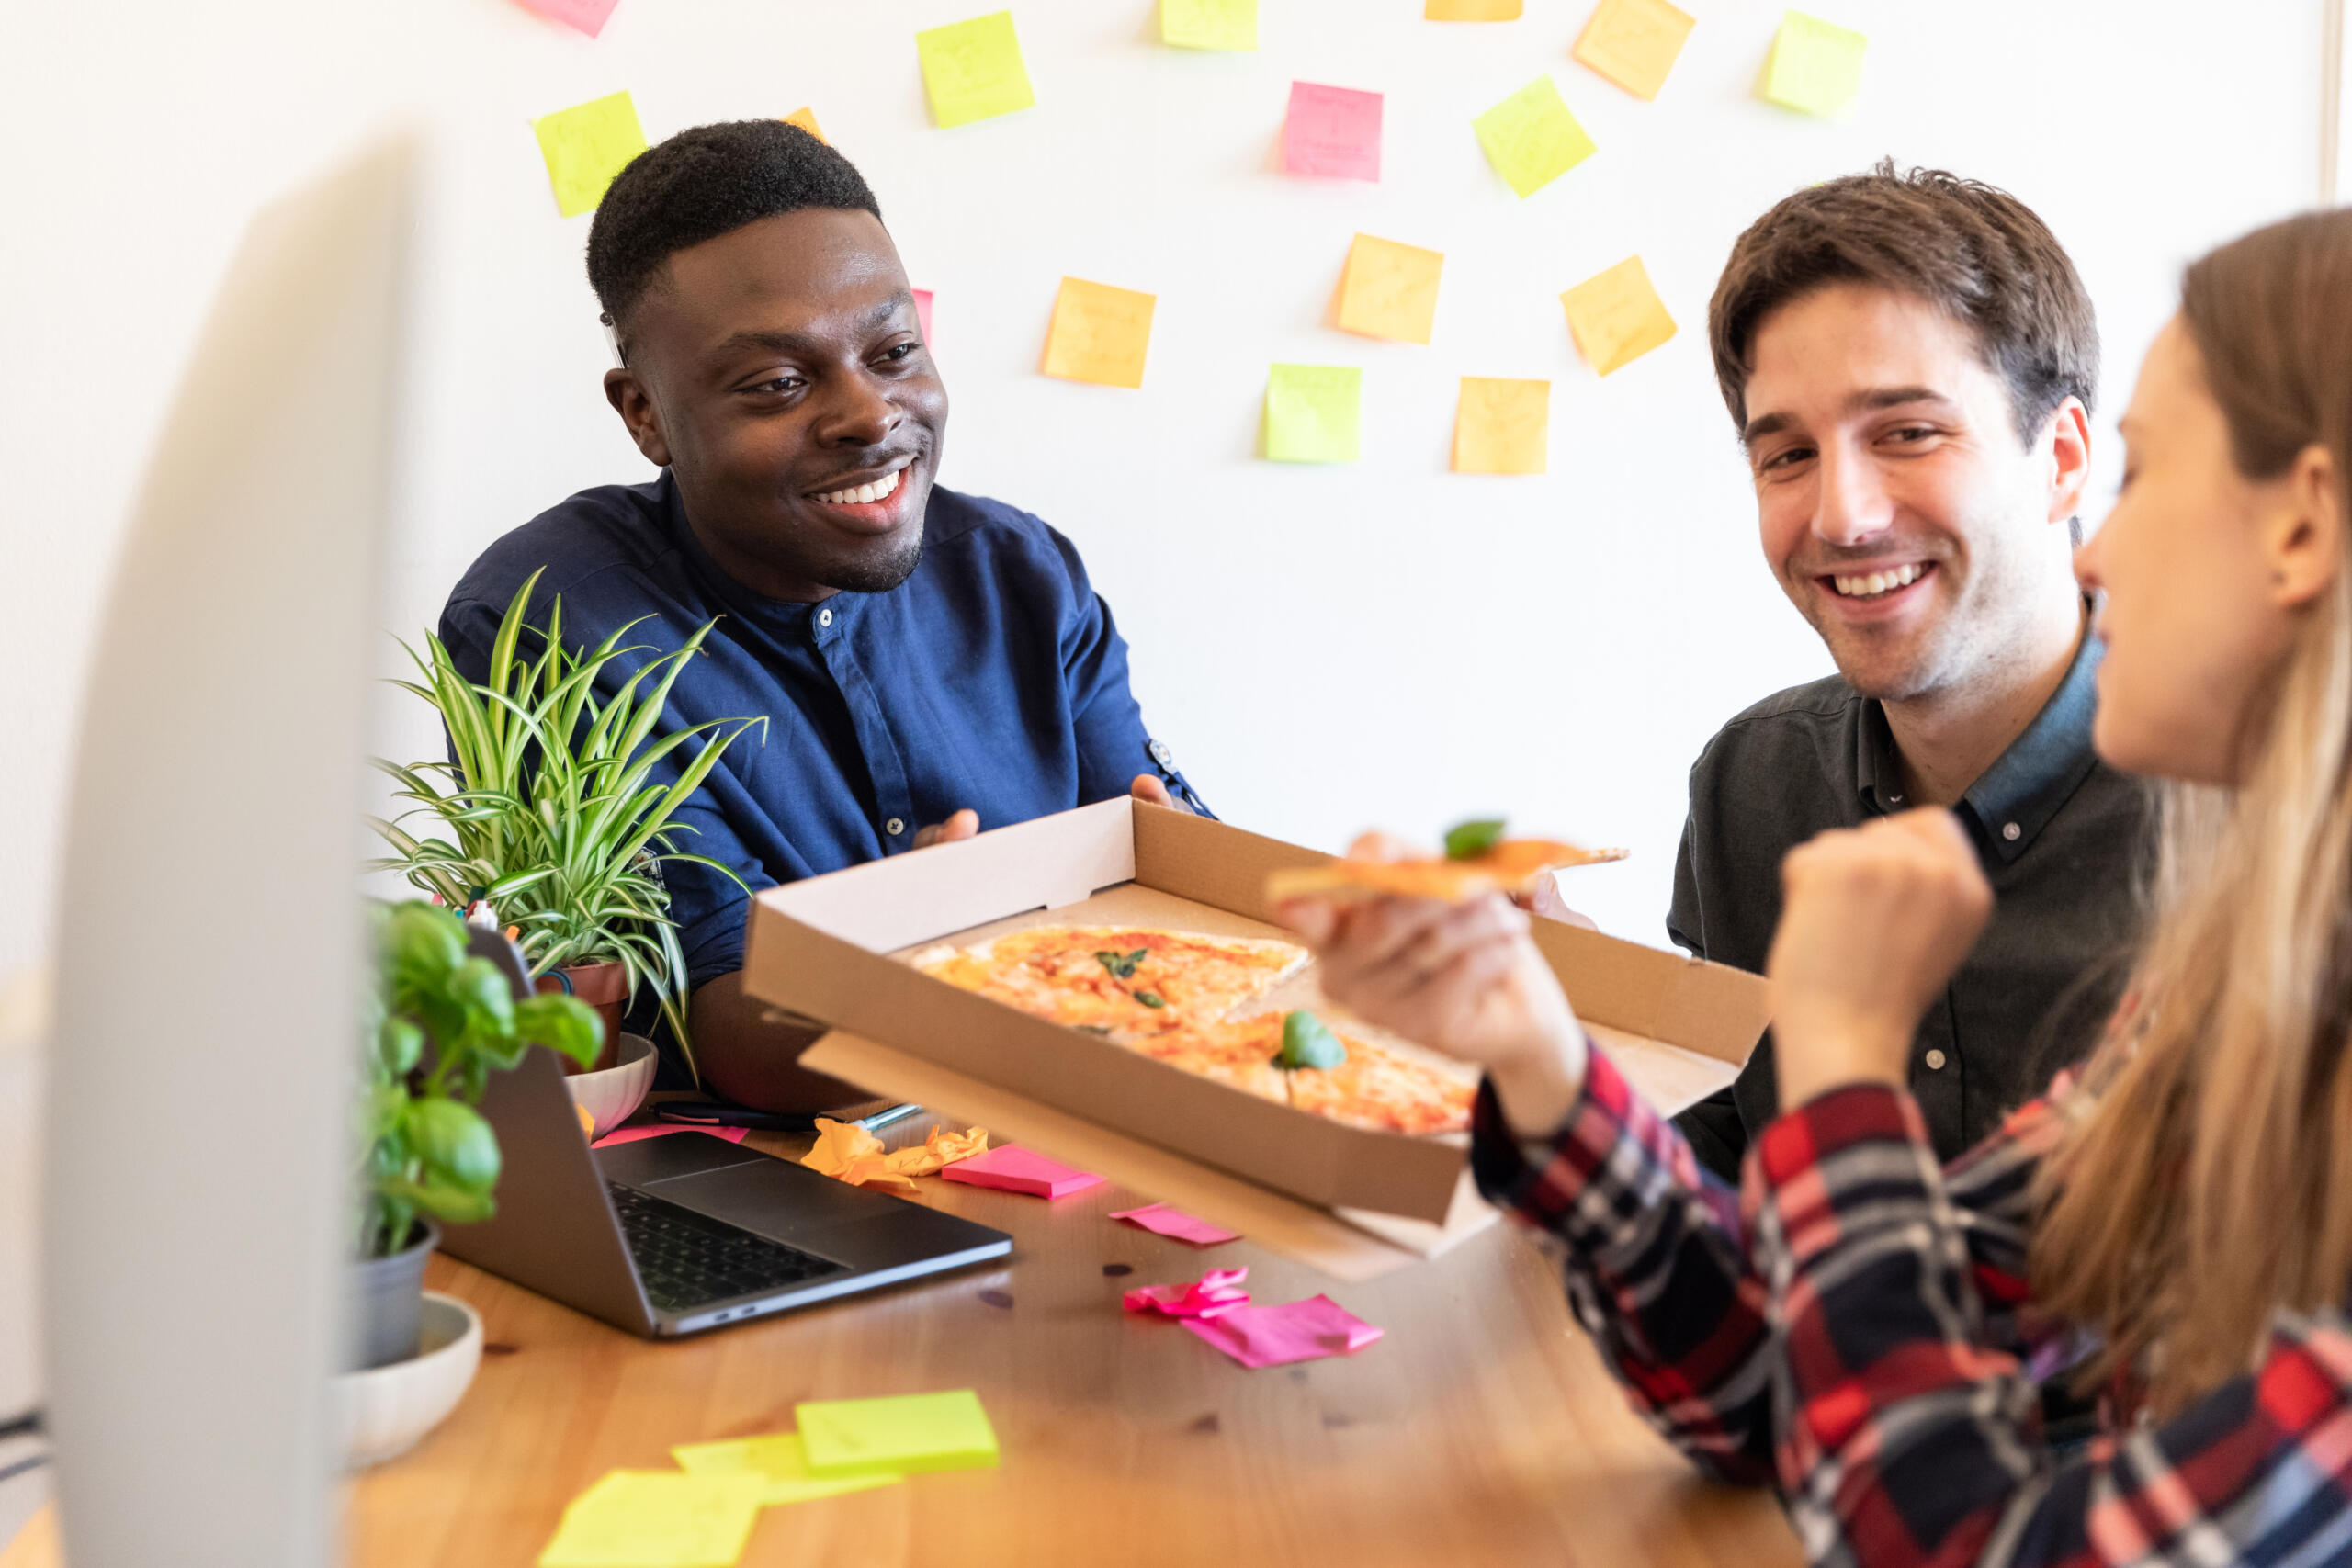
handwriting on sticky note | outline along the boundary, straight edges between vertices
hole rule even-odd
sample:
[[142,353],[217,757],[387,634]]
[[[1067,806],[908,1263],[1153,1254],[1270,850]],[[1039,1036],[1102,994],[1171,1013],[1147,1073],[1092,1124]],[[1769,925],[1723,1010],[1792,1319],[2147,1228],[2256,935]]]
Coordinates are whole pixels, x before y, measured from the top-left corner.
[[1011,15],[1007,10],[916,33],[916,39],[926,92],[935,126],[944,130],[1035,107],[1035,100]]
[[519,0],[525,7],[542,16],[571,27],[593,38],[598,36],[618,0]]
[[1443,256],[1438,253],[1357,232],[1353,238],[1342,277],[1338,322],[1342,331],[1426,344],[1430,341]]
[[1493,167],[1522,200],[1589,156],[1596,147],[1562,99],[1548,73],[1476,118],[1473,125]]
[[899,1472],[885,1471],[822,1478],[808,1470],[805,1442],[798,1433],[782,1433],[736,1439],[676,1446],[671,1452],[683,1470],[695,1474],[747,1474],[758,1477],[763,1484],[763,1506],[784,1506],[848,1492],[901,1483]]
[[1060,284],[1042,367],[1046,374],[1063,378],[1134,389],[1141,386],[1157,296],[1065,276]]
[[1634,255],[1566,291],[1561,298],[1573,336],[1581,354],[1599,375],[1606,376],[1672,339],[1678,328],[1655,290],[1640,258]]
[[1572,51],[1578,61],[1645,100],[1656,98],[1693,27],[1695,18],[1664,0],[1601,0]]
[[[1358,367],[1276,364],[1270,370],[1263,415],[1265,455],[1272,461],[1304,463],[1348,463],[1359,460],[1362,370]],[[1233,1237],[1163,1204],[1114,1214],[1159,1232],[1198,1242],[1200,1238],[1170,1226],[1191,1225],[1216,1234],[1221,1240]]]
[[971,1389],[938,1393],[854,1400],[807,1402],[796,1405],[796,1421],[810,1473],[820,1476],[882,1472],[906,1472],[995,1466],[999,1460],[998,1440],[976,1394]]
[[1426,19],[1464,21],[1505,21],[1520,18],[1522,8],[1522,0],[1425,0],[1424,15]]
[[648,144],[629,95],[626,90],[538,118],[533,124],[561,215],[567,218],[594,209],[615,176]]
[[1246,1306],[1212,1317],[1185,1318],[1181,1325],[1247,1367],[1256,1369],[1357,1352],[1383,1337],[1385,1331],[1353,1316],[1324,1295],[1317,1295],[1304,1301],[1274,1306]]
[[1257,50],[1258,0],[1159,0],[1161,42],[1171,46],[1201,50],[1250,51]]
[[568,1506],[556,1534],[537,1560],[538,1568],[724,1568],[738,1562],[762,1504],[763,1483],[754,1474],[706,1474],[625,1470],[611,1472]]
[[1849,113],[1860,92],[1867,43],[1866,36],[1792,10],[1786,12],[1766,64],[1760,96],[1779,107],[1822,118],[1838,118]]
[[1302,82],[1293,82],[1283,131],[1284,171],[1292,175],[1375,180],[1380,178],[1383,94]]
[[1544,473],[1547,466],[1549,381],[1474,378],[1462,378],[1452,465],[1453,472],[1522,475]]
[[822,141],[827,141],[811,107],[804,107],[784,117],[786,122],[798,127]]

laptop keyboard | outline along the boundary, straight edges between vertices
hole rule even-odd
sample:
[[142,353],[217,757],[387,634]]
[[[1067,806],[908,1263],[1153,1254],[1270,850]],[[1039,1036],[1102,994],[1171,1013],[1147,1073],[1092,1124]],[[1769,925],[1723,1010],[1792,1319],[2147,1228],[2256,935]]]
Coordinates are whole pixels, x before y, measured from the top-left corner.
[[737,1296],[767,1292],[846,1271],[842,1266],[704,1215],[636,1189],[607,1181],[607,1189],[649,1299],[660,1310],[679,1313]]

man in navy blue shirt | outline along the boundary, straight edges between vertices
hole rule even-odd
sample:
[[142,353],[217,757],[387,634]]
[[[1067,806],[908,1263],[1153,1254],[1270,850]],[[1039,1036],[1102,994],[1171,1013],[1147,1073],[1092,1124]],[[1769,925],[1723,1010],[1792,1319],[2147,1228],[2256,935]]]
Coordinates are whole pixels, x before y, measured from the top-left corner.
[[[495,542],[452,591],[440,632],[462,671],[481,680],[500,613],[535,570],[534,624],[560,594],[566,641],[593,645],[632,620],[640,660],[674,649],[707,620],[718,624],[673,687],[665,728],[754,715],[769,721],[734,743],[684,812],[678,846],[728,865],[753,890],[1132,792],[1159,806],[1193,798],[1130,695],[1126,648],[1070,543],[1034,515],[934,487],[948,400],[921,334],[911,291],[873,194],[851,164],[815,137],[777,120],[690,129],[637,157],[605,195],[588,239],[588,270],[622,363],[605,375],[605,393],[658,479],[583,491]],[[861,1098],[854,1089],[797,1066],[811,1034],[743,995],[741,972],[747,899],[730,881],[703,867],[674,863],[665,869],[689,970],[694,1050],[706,1081],[737,1101],[768,1110],[821,1110]]]

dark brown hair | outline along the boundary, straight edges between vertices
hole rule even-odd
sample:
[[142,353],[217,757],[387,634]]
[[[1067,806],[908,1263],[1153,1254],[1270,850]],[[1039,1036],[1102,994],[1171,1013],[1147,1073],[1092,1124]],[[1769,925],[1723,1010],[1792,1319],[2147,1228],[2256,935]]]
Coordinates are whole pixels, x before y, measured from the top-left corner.
[[1719,384],[1736,426],[1747,426],[1746,393],[1756,332],[1769,313],[1822,287],[1859,282],[1917,297],[1939,308],[1975,334],[1986,365],[2007,382],[2018,439],[2030,442],[2053,410],[2069,396],[2093,407],[2100,365],[2095,311],[2071,261],[2045,224],[2024,204],[1995,187],[1928,168],[1898,175],[1891,158],[1868,174],[1841,177],[1797,192],[1774,206],[1736,240],[1709,308],[1710,343]]

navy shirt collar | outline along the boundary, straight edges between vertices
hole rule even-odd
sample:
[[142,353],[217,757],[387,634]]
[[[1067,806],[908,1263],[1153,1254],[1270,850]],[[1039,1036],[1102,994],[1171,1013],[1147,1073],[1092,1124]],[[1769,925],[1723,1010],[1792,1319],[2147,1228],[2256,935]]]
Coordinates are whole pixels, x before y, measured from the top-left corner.
[[848,631],[865,595],[840,592],[817,604],[775,599],[761,595],[731,577],[705,548],[686,517],[680,491],[671,469],[664,468],[657,484],[659,500],[669,533],[705,590],[731,612],[771,634],[823,645]]

